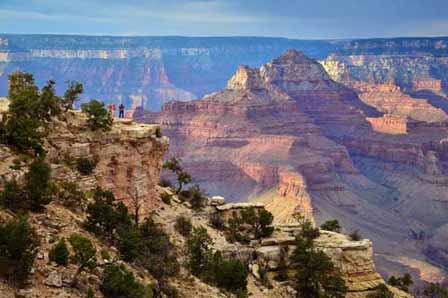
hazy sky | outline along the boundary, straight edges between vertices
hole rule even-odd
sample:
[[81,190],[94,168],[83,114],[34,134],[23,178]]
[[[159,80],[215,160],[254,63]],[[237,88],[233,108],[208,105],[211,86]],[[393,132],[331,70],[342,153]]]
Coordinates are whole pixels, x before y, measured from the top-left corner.
[[294,38],[337,38],[362,37],[425,36],[448,35],[448,0],[106,0],[0,0],[0,33],[58,33],[108,35],[177,35],[200,36],[280,36]]

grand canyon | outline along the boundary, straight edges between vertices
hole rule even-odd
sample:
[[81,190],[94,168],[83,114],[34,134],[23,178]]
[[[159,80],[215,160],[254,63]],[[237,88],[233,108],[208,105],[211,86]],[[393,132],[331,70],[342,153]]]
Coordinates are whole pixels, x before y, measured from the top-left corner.
[[[278,251],[279,243],[288,243],[287,230],[296,224],[298,215],[304,216],[317,226],[329,219],[337,219],[347,234],[356,231],[372,241],[353,242],[338,234],[322,234],[318,244],[328,251],[343,269],[351,297],[364,297],[391,274],[411,273],[417,284],[443,282],[448,275],[448,37],[332,40],[299,40],[279,38],[231,37],[210,38],[168,37],[108,37],[53,35],[16,35],[0,34],[0,98],[8,95],[8,75],[19,70],[33,73],[39,86],[52,79],[58,83],[57,92],[62,93],[66,81],[80,81],[85,85],[81,103],[93,97],[107,103],[125,104],[128,119],[116,121],[112,131],[99,136],[84,135],[79,113],[74,111],[48,138],[50,158],[61,159],[64,150],[75,156],[100,155],[95,176],[80,180],[86,190],[93,180],[110,189],[132,209],[130,185],[138,184],[138,191],[146,201],[143,211],[157,210],[161,220],[171,224],[177,212],[194,213],[183,204],[162,207],[158,196],[168,190],[157,185],[163,158],[178,157],[199,186],[204,189],[209,197],[223,196],[228,204],[217,208],[221,212],[241,206],[263,206],[274,216],[273,225],[277,227],[274,244],[260,247],[243,247],[261,255],[269,249]],[[0,172],[7,175],[14,156],[8,149],[0,148],[5,163]],[[211,290],[200,284],[182,292],[188,297]],[[79,179],[69,168],[58,172],[57,179]],[[218,243],[225,243],[222,235],[207,226]],[[51,206],[52,216],[68,216],[57,207]],[[195,223],[204,224],[201,214],[192,215]],[[274,292],[256,297],[286,297]],[[222,250],[238,251],[238,246],[227,248],[227,242]],[[408,297],[397,291],[396,297]],[[64,167],[54,163],[55,170]]]

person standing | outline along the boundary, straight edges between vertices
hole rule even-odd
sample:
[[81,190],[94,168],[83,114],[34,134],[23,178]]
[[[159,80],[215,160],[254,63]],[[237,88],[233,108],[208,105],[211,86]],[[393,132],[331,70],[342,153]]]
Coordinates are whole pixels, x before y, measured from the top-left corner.
[[122,102],[119,107],[119,118],[124,118],[124,112],[125,108]]
[[112,116],[115,117],[116,115],[116,105],[114,104],[112,104]]

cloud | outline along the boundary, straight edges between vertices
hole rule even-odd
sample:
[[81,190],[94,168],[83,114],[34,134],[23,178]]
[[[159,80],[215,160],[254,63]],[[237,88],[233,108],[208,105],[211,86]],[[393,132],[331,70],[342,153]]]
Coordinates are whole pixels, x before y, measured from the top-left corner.
[[0,0],[0,27],[10,32],[37,33],[121,34],[130,32],[139,35],[252,35],[279,36],[303,38],[333,38],[356,37],[426,35],[448,35],[448,14],[448,2],[444,0],[316,0],[133,0],[82,0],[72,1],[50,0]]

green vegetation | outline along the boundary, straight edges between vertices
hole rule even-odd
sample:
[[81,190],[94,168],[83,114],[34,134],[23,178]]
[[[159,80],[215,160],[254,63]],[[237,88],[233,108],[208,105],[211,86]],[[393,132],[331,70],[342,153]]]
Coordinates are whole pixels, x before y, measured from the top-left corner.
[[333,220],[329,220],[322,224],[321,227],[322,230],[330,231],[340,233],[342,229],[338,221],[339,220],[334,219]]
[[362,240],[362,237],[359,231],[360,230],[355,230],[349,234],[350,239],[353,241],[358,241]]
[[40,157],[35,159],[31,164],[28,171],[25,175],[25,182],[23,186],[19,185],[16,180],[6,181],[4,191],[0,193],[0,201],[3,206],[8,209],[15,212],[24,212],[29,211],[38,212],[42,211],[47,204],[50,203],[54,194],[54,185],[50,182],[51,169],[48,163],[45,162],[44,158]]
[[4,113],[2,121],[0,124],[0,142],[5,144],[13,148],[22,153],[31,153],[37,155],[43,154],[43,138],[45,131],[44,129],[48,124],[52,118],[59,115],[61,111],[60,105],[61,99],[55,95],[55,85],[54,81],[49,81],[41,90],[37,87],[31,74],[22,72],[16,72],[9,75],[9,89],[8,98],[10,102],[8,111]]
[[63,181],[59,186],[57,198],[60,203],[71,210],[75,211],[80,210],[84,210],[87,200],[85,193],[80,189],[79,185],[75,182],[67,181]]
[[87,158],[81,157],[76,160],[76,168],[80,174],[84,175],[88,175],[92,174],[92,173],[95,168],[97,163],[95,160]]
[[152,298],[152,291],[150,288],[146,288],[137,281],[135,279],[134,275],[130,272],[122,265],[115,265],[111,264],[106,266],[104,270],[103,275],[102,281],[100,289],[103,294],[105,298]]
[[69,252],[66,244],[65,239],[61,239],[49,252],[49,260],[61,266],[65,266],[68,264],[69,258],[70,253]]
[[168,205],[172,205],[171,204],[172,195],[171,195],[168,193],[162,193],[160,197],[161,197],[162,202]]
[[73,278],[72,284],[74,285],[77,283],[77,279],[80,273],[86,270],[91,270],[95,268],[97,263],[96,262],[96,248],[89,239],[81,235],[77,234],[72,234],[69,239],[71,245],[73,250],[73,254],[71,257],[71,261],[78,266],[78,268]]
[[85,223],[86,229],[107,240],[114,241],[117,237],[118,231],[128,228],[133,224],[127,208],[122,202],[116,203],[114,195],[111,191],[101,189],[98,186],[94,192],[94,202],[87,206],[87,219]]
[[441,284],[437,283],[431,283],[424,289],[423,293],[423,297],[428,298],[448,298],[448,289],[443,287]]
[[246,293],[247,280],[248,272],[245,265],[236,259],[232,259],[228,260],[223,258],[220,253],[216,252],[214,253],[211,247],[212,245],[212,241],[205,228],[201,227],[194,227],[187,242],[188,266],[192,273],[208,283],[212,284],[236,294],[240,297],[244,297]]
[[202,191],[198,185],[194,185],[187,190],[182,190],[179,194],[179,198],[181,201],[185,201],[190,203],[193,209],[197,210],[202,208],[204,207],[207,200],[207,198],[203,190]]
[[105,108],[103,103],[96,100],[92,100],[88,103],[81,104],[81,110],[86,114],[88,118],[87,123],[90,129],[93,131],[101,130],[106,131],[110,130],[113,123],[113,119],[109,112]]
[[161,138],[162,137],[161,128],[159,127],[157,127],[155,131],[155,135],[157,138]]
[[388,284],[397,288],[401,289],[401,290],[409,293],[409,289],[411,285],[412,287],[413,281],[411,276],[408,272],[401,277],[391,276],[388,281]]
[[393,293],[389,290],[385,284],[381,284],[376,288],[375,292],[367,295],[367,298],[392,298],[394,297]]
[[174,226],[177,232],[182,235],[182,236],[187,237],[189,236],[192,230],[192,224],[190,219],[184,216],[177,216],[175,226]]
[[83,93],[84,89],[82,84],[78,82],[74,81],[70,81],[68,84],[68,88],[65,92],[62,101],[62,105],[64,109],[65,113],[66,112],[70,109],[72,109],[75,102],[79,100],[79,96]]
[[181,164],[181,160],[174,157],[171,158],[164,163],[163,168],[168,170],[174,173],[177,177],[178,187],[176,191],[177,195],[178,194],[182,191],[183,186],[192,182],[192,178],[184,169]]
[[226,230],[226,237],[228,241],[233,242],[237,241],[243,243],[248,243],[252,239],[260,239],[264,237],[269,237],[273,232],[273,227],[270,226],[272,222],[273,218],[272,214],[268,211],[264,209],[257,209],[252,207],[247,209],[242,210],[239,215],[237,212],[233,212],[232,217],[228,221],[228,227]]
[[291,258],[291,262],[293,263],[296,273],[294,280],[295,280],[295,288],[298,293],[298,297],[310,298],[321,297],[328,297],[341,298],[345,297],[347,289],[340,273],[334,265],[331,260],[324,252],[319,250],[314,247],[313,239],[306,238],[299,236],[296,241],[296,247]]
[[29,224],[26,218],[21,217],[21,218],[11,220],[5,223],[0,223],[0,277],[12,285],[17,286],[22,286],[27,279],[32,267],[37,252],[38,244],[39,246],[37,235],[34,229]]

